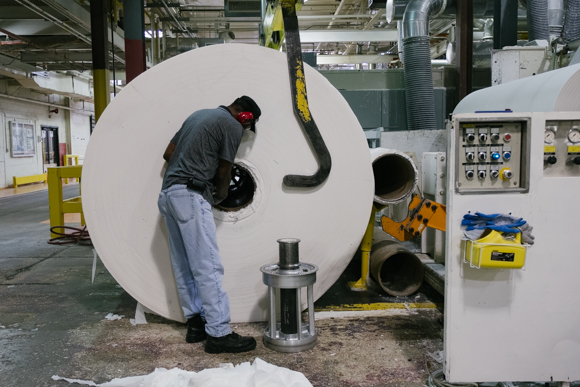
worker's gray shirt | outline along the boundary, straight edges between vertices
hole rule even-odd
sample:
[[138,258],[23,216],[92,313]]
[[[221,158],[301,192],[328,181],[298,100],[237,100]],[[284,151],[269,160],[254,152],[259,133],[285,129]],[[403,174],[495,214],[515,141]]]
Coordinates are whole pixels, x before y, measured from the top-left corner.
[[202,194],[209,203],[213,205],[213,198],[211,194],[216,190],[213,182],[220,158],[233,163],[243,134],[243,127],[231,114],[226,107],[222,106],[216,109],[207,109],[196,111],[185,120],[181,128],[176,134],[171,141],[176,147],[167,167],[163,181],[162,189],[166,189],[175,184],[186,184],[186,181],[192,177],[204,183],[206,187]]

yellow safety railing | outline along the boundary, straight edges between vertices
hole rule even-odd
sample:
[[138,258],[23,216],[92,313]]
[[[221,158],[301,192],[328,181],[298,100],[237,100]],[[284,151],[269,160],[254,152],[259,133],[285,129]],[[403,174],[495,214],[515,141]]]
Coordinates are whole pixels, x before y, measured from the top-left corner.
[[18,176],[13,176],[13,187],[17,189],[19,185],[32,183],[41,182],[46,182],[47,180],[47,176],[45,172],[44,174],[16,177]]
[[[81,213],[81,224],[85,226],[85,222],[82,207],[81,196],[65,200],[63,198],[62,179],[75,178],[79,179],[79,195],[81,191],[80,179],[82,171],[82,166],[77,165],[73,166],[68,166],[48,168],[48,191],[49,201],[50,223],[51,228],[58,226],[64,226],[64,213]],[[59,235],[51,232],[51,237],[56,237]]]
[[[63,158],[64,164],[65,166],[74,165],[79,165],[79,156],[77,155],[64,155]],[[69,183],[69,179],[67,178],[65,178],[65,184],[67,184]],[[76,182],[79,180],[77,179],[73,179],[74,182]],[[72,162],[74,159],[74,164],[72,164]]]

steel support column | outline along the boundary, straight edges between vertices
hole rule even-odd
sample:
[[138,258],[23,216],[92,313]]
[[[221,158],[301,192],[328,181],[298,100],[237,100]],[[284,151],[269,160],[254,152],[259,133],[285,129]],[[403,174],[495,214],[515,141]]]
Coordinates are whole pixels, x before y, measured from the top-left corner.
[[494,7],[494,49],[501,49],[507,46],[516,46],[517,44],[518,7],[518,0],[495,0]]
[[98,120],[108,104],[110,99],[110,93],[109,72],[108,68],[109,60],[107,18],[107,12],[104,0],[92,0],[90,5],[91,15],[91,37],[92,45],[93,67],[94,96],[95,106],[95,119]]
[[473,59],[473,20],[474,16],[473,9],[473,0],[462,0],[457,2],[456,27],[456,44],[457,52],[456,69],[458,73],[457,83],[458,102],[472,91]]

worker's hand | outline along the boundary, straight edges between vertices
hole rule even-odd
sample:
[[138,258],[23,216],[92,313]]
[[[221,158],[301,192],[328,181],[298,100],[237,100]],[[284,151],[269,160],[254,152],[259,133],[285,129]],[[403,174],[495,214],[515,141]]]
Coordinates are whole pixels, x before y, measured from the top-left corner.
[[218,196],[217,192],[213,192],[212,194],[213,200],[213,204],[216,205],[217,205],[224,200],[227,196],[227,195],[222,197]]

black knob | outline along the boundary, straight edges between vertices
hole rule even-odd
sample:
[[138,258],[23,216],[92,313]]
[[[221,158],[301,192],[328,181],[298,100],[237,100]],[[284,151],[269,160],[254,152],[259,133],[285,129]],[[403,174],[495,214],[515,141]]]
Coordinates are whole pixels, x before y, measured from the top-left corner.
[[480,160],[485,161],[487,157],[487,153],[485,152],[479,152],[478,156]]
[[486,142],[487,140],[487,134],[483,133],[482,132],[479,136],[479,140],[482,142]]
[[470,152],[466,154],[466,159],[469,161],[473,161],[475,157],[474,153]]
[[478,178],[480,179],[484,179],[486,176],[486,171],[482,171],[484,170],[478,172]]
[[475,135],[472,133],[468,133],[466,136],[466,140],[469,142],[473,142],[475,139]]
[[499,177],[499,172],[496,170],[492,170],[490,174],[491,178],[495,179]]
[[492,133],[491,136],[491,140],[494,141],[499,141],[500,137],[499,133]]
[[575,156],[577,157],[574,157],[573,161],[575,165],[580,165],[580,156]]
[[557,163],[557,158],[555,156],[551,155],[549,157],[548,155],[547,162],[552,165]]
[[468,171],[466,171],[466,175],[467,179],[473,179],[474,175],[474,171],[470,170]]

